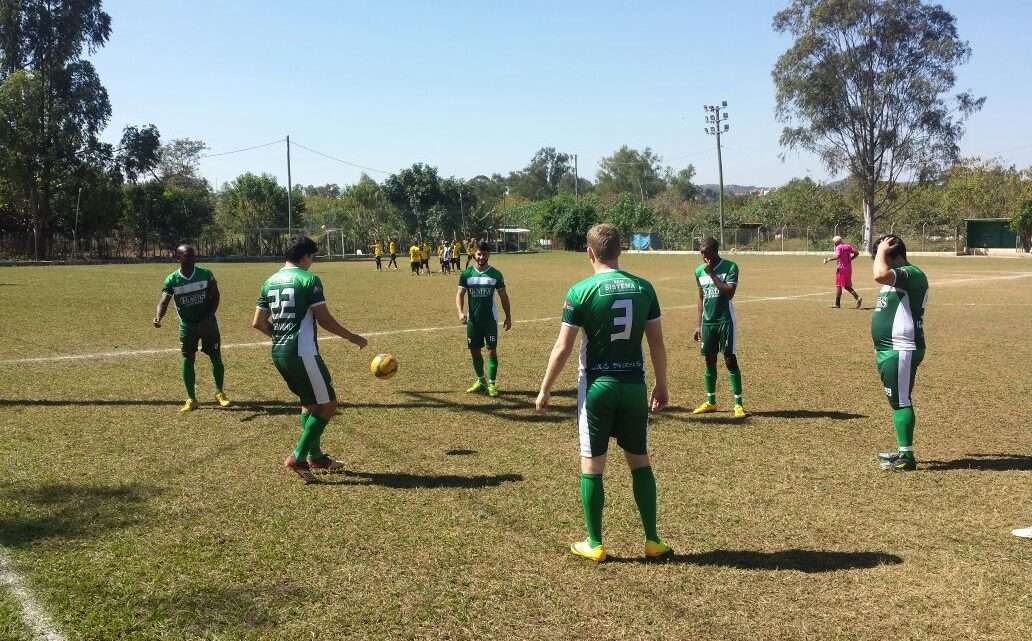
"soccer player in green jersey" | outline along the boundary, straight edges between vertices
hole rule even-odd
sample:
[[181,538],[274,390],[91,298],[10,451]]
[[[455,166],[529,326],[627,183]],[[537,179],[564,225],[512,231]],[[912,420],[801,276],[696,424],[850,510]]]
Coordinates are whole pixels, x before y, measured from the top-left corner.
[[[602,516],[604,504],[603,476],[610,437],[615,439],[623,451],[631,472],[634,498],[645,530],[645,554],[647,558],[663,557],[673,552],[657,535],[657,491],[647,446],[648,414],[662,409],[668,402],[666,356],[657,295],[650,282],[619,269],[620,241],[618,229],[608,223],[591,227],[587,235],[587,255],[595,274],[573,285],[566,295],[559,335],[552,350],[536,402],[537,412],[544,412],[550,401],[550,391],[572,351],[577,334],[582,332],[578,389],[578,421],[581,459],[580,496],[588,537],[569,547],[574,555],[598,562],[605,561],[606,554],[602,541]],[[651,399],[647,398],[643,355],[641,346],[643,335],[647,340],[656,380]]]
[[872,318],[871,328],[877,366],[885,392],[892,409],[898,451],[878,453],[881,469],[897,471],[911,471],[917,468],[913,446],[916,419],[911,398],[917,370],[925,354],[923,316],[928,294],[928,279],[922,271],[908,262],[905,243],[898,236],[886,235],[878,240],[873,265],[874,280],[882,285]]
[[[489,264],[490,250],[485,246],[476,248],[475,265],[464,269],[459,278],[455,302],[460,322],[467,325],[467,342],[477,380],[466,393],[477,393],[485,390],[490,397],[498,397],[498,391],[496,386],[498,366],[497,343],[498,334],[497,313],[494,303],[494,296],[497,291],[505,316],[503,327],[506,332],[511,328],[510,302],[502,273]],[[485,381],[484,362],[481,349],[486,345],[488,351],[487,376]],[[469,314],[464,311],[464,298],[469,295]]]
[[739,278],[739,270],[737,263],[719,257],[719,242],[710,236],[704,240],[700,252],[704,263],[695,269],[695,278],[698,289],[698,312],[694,340],[699,343],[706,367],[704,378],[707,400],[695,408],[692,414],[702,414],[716,411],[717,353],[723,353],[732,392],[734,396],[733,417],[744,418],[748,415],[743,406],[741,371],[736,357],[737,339],[736,333],[737,327],[733,301]]
[[286,252],[286,263],[281,269],[266,280],[261,289],[252,326],[272,338],[272,360],[290,390],[299,397],[301,406],[300,423],[303,431],[293,451],[283,464],[302,478],[306,484],[317,481],[312,471],[331,472],[340,470],[344,465],[321,450],[321,435],[337,410],[336,396],[329,373],[319,353],[316,325],[351,342],[361,349],[367,345],[367,340],[339,324],[327,308],[325,296],[320,279],[309,271],[318,249],[316,243],[308,237],[298,236],[291,240]]
[[195,392],[195,356],[200,342],[202,352],[210,357],[216,391],[215,398],[221,407],[228,407],[230,402],[223,390],[224,382],[224,365],[221,358],[220,345],[220,334],[216,313],[220,300],[218,286],[212,272],[196,265],[196,252],[193,246],[184,243],[177,248],[177,257],[181,268],[166,277],[152,326],[159,329],[170,302],[174,299],[179,319],[179,335],[181,346],[181,371],[188,398],[179,411],[182,415],[198,408]]

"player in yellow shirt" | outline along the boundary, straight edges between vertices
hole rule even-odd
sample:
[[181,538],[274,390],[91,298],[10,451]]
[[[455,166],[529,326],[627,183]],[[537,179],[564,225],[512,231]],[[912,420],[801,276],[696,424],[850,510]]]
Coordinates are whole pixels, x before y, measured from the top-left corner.
[[413,243],[409,248],[409,252],[411,271],[411,275],[415,275],[418,276],[420,272],[421,260],[421,249],[417,244]]
[[396,242],[391,238],[388,243],[388,252],[390,259],[387,268],[389,269],[393,265],[396,270],[399,270],[396,260],[397,254],[397,247]]
[[372,249],[375,261],[375,266],[377,272],[382,271],[382,247],[379,240],[375,240],[372,246]]
[[460,267],[461,261],[462,242],[456,238],[452,243],[451,252],[451,266],[454,271],[458,272]]
[[426,270],[427,276],[431,275],[431,270],[429,264],[429,260],[431,253],[431,248],[428,242],[424,241],[420,250],[420,255],[421,267]]
[[477,249],[477,243],[474,239],[469,239],[466,244],[467,255],[467,259],[465,264],[465,268],[468,268],[470,263],[473,259]]

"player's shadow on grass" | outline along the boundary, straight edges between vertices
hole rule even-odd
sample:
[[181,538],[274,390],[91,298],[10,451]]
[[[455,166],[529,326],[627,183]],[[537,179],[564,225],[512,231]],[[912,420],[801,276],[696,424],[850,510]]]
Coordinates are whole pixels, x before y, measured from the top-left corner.
[[881,552],[844,552],[796,549],[788,549],[774,552],[765,552],[746,550],[721,550],[692,554],[676,554],[657,560],[649,560],[643,557],[631,558],[609,557],[609,562],[622,563],[676,564],[707,566],[729,567],[747,570],[766,571],[797,571],[807,573],[819,573],[858,569],[868,569],[884,565],[894,565],[902,563],[903,559],[897,555]]
[[[408,400],[396,403],[343,403],[342,408],[377,409],[449,409],[482,414],[495,418],[517,422],[531,422],[554,423],[566,421],[576,413],[576,406],[551,404],[547,414],[539,415],[535,413],[535,401],[538,391],[516,390],[504,390],[497,398],[473,397],[468,403],[445,397],[456,394],[455,390],[442,391],[428,390],[400,390],[395,393],[404,395]],[[553,398],[565,398],[576,397],[576,390],[560,390],[552,394]]]
[[928,471],[974,470],[981,471],[1025,471],[1032,470],[1032,456],[1026,455],[998,453],[990,454],[969,454],[964,458],[949,461],[927,460],[919,461],[920,467]]
[[832,410],[775,410],[750,412],[745,419],[735,419],[728,411],[697,415],[691,414],[693,408],[674,406],[667,406],[656,416],[660,417],[664,414],[696,424],[733,425],[741,425],[754,418],[814,419],[824,419],[844,421],[868,418],[864,415]]
[[522,482],[523,476],[519,474],[475,475],[470,476],[456,475],[427,475],[391,472],[379,473],[355,471],[347,471],[345,475],[326,475],[321,477],[320,483],[326,485],[372,485],[395,489],[481,489],[499,486],[506,483]]
[[121,406],[179,406],[184,403],[180,400],[165,400],[151,399],[143,400],[121,399],[102,399],[98,400],[80,399],[0,399],[0,407],[65,407],[84,406],[88,407]]
[[[148,591],[149,596],[136,600],[134,605],[142,613],[161,613],[162,617],[171,620],[178,633],[184,637],[197,638],[211,638],[214,631],[243,626],[251,630],[272,630],[292,622],[291,609],[310,602],[316,594],[300,580],[286,578],[275,582],[240,584],[185,585],[173,590]],[[97,585],[91,593],[104,594],[112,588],[107,585]]]
[[106,486],[57,483],[34,487],[16,483],[4,486],[0,491],[0,500],[13,507],[14,516],[0,518],[0,545],[15,547],[28,546],[38,541],[55,538],[68,539],[95,536],[105,531],[124,528],[149,521],[148,501],[162,493],[159,488],[136,483]]
[[841,420],[853,420],[869,418],[865,415],[833,410],[802,410],[780,410],[760,411],[750,412],[751,416],[758,417],[782,418],[791,419],[818,419]]

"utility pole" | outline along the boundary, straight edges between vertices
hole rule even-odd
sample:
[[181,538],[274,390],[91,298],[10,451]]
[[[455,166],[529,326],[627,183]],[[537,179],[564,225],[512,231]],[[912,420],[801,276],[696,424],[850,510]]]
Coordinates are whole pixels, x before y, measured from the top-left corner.
[[288,237],[292,237],[292,182],[291,171],[290,148],[290,138],[288,134],[286,137],[286,148],[288,183],[287,205],[288,207]]
[[75,221],[73,231],[73,246],[74,244],[73,256],[77,258],[79,253],[79,247],[77,231],[78,227],[80,202],[81,201],[82,185],[78,189],[75,212]]
[[718,164],[719,186],[719,210],[720,242],[721,248],[724,248],[724,189],[722,165],[721,135],[729,131],[729,124],[724,124],[728,119],[728,113],[722,110],[727,108],[727,101],[723,99],[719,105],[704,105],[704,110],[707,114],[705,118],[706,125],[705,133],[716,136]]
[[579,198],[579,184],[578,161],[578,154],[573,154],[574,163],[575,187],[575,197]]

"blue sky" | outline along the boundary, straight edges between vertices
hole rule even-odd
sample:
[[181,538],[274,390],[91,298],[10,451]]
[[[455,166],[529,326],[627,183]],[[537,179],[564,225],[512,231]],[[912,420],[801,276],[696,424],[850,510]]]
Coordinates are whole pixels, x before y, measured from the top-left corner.
[[[377,1],[105,0],[104,7],[114,20],[111,42],[92,57],[114,104],[106,139],[116,143],[125,125],[155,123],[166,141],[182,136],[204,140],[216,154],[284,138],[344,160],[393,173],[417,161],[437,165],[442,175],[465,177],[522,168],[539,147],[550,146],[578,155],[581,175],[593,177],[599,160],[623,144],[656,150],[671,167],[696,166],[698,183],[717,182],[715,143],[704,131],[702,104],[727,99],[732,131],[724,140],[725,182],[776,186],[795,176],[829,177],[815,158],[794,153],[781,160],[770,70],[790,41],[770,30],[771,18],[788,0],[708,2]],[[970,121],[963,147],[964,155],[998,156],[1023,168],[1032,165],[1032,125],[1026,115],[1032,94],[1032,73],[1027,27],[1032,24],[1032,2],[1025,0],[943,2],[958,18],[959,32],[975,50],[971,62],[960,69],[957,89],[988,96],[985,108]],[[216,186],[246,171],[268,172],[286,181],[285,145],[206,159],[201,170]],[[352,183],[363,171],[293,147],[293,180],[299,184]]]

